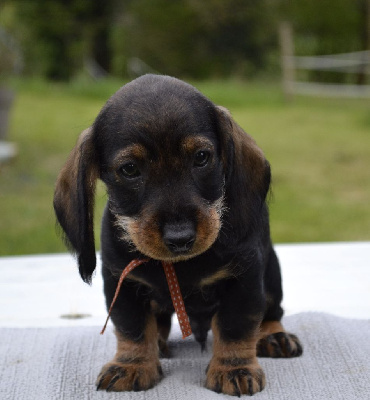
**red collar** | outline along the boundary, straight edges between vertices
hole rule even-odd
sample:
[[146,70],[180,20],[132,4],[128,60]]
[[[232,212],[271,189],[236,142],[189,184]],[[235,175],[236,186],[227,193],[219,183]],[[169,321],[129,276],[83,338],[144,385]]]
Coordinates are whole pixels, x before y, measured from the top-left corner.
[[[183,340],[184,339],[192,334],[189,320],[184,304],[173,263],[169,262],[162,261],[162,265],[165,273],[172,301],[178,320],[182,333]],[[104,333],[114,305],[117,298],[123,281],[126,277],[132,270],[140,265],[149,261],[149,259],[135,259],[130,262],[124,269],[121,274],[116,290],[115,294],[109,309],[107,318],[104,326],[100,334],[104,334]]]

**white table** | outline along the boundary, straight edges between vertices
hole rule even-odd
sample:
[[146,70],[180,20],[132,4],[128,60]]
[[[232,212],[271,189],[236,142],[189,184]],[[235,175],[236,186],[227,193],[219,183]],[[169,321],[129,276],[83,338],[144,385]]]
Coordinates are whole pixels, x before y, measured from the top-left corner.
[[[65,254],[0,257],[0,327],[34,327],[95,325],[99,327],[103,325],[106,317],[106,312],[99,264],[91,287],[82,282],[79,276],[75,261],[71,255]],[[370,319],[370,242],[355,242],[349,243],[296,244],[275,245],[282,267],[284,294],[284,306],[287,315],[308,311],[325,312],[344,317],[364,319]],[[61,316],[85,315],[86,317],[78,319],[66,319]]]

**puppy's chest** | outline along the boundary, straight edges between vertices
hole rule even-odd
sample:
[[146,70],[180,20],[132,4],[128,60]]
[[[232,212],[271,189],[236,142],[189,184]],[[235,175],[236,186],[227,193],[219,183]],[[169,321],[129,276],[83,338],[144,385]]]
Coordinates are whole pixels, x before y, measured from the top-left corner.
[[[180,288],[185,304],[192,307],[202,303],[212,303],[217,302],[217,289],[219,284],[223,281],[232,277],[230,266],[227,264],[218,266],[212,265],[183,265],[181,266],[175,265],[175,269]],[[148,265],[138,268],[131,273],[128,278],[144,286],[148,289],[149,296],[165,308],[171,308],[171,300],[168,285],[162,265],[158,263],[148,263]]]

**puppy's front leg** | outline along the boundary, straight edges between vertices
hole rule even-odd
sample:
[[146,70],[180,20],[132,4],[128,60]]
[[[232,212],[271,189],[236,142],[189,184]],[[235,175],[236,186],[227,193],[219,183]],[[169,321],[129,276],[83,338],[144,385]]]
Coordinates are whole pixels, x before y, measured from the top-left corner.
[[115,333],[117,338],[117,349],[116,354],[112,361],[106,364],[102,369],[97,379],[97,390],[104,389],[108,391],[137,391],[146,390],[154,386],[160,379],[162,375],[162,371],[159,361],[158,338],[158,332],[156,320],[154,315],[148,308],[141,305],[136,296],[132,297],[134,293],[130,293],[130,287],[128,285],[122,288],[116,304],[112,313],[112,320],[116,327]]
[[234,285],[230,285],[222,300],[219,310],[212,320],[213,342],[213,356],[207,369],[206,387],[219,393],[239,396],[243,394],[252,395],[265,387],[265,375],[257,360],[256,353],[256,347],[263,308],[263,297],[258,289],[244,286],[235,281]]

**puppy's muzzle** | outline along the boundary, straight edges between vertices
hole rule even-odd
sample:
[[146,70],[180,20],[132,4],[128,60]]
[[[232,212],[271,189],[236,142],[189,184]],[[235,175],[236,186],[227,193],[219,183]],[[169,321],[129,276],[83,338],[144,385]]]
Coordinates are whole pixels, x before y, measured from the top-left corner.
[[195,241],[196,237],[196,231],[193,224],[189,222],[182,222],[184,223],[170,224],[166,224],[163,230],[163,241],[169,250],[175,255],[185,254],[191,250]]

